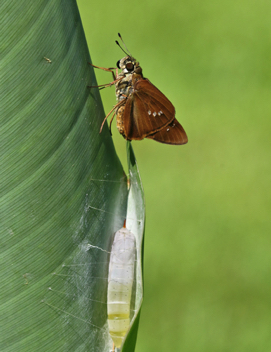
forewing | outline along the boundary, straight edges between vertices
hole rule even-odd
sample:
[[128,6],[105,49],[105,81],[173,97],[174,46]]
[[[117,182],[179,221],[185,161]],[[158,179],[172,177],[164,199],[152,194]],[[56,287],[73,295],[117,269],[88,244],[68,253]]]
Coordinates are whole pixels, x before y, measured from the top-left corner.
[[134,85],[134,92],[128,96],[123,116],[124,131],[127,139],[131,140],[138,139],[136,140],[142,139],[162,129],[173,121],[175,117],[175,109],[171,102],[147,79],[139,79]]
[[147,138],[152,139],[159,142],[167,144],[180,145],[185,144],[189,141],[188,140],[186,133],[180,123],[175,119],[171,123],[159,131],[153,134],[146,137]]

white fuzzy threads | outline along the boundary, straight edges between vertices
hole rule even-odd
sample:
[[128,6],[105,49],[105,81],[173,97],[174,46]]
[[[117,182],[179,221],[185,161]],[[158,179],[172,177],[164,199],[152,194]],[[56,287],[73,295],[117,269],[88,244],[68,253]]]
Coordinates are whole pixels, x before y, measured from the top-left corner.
[[116,232],[113,243],[110,257],[108,281],[107,309],[108,313],[108,318],[109,332],[116,347],[119,349],[130,325],[130,314],[131,296],[134,278],[134,269],[136,245],[135,236],[127,229],[124,227]]

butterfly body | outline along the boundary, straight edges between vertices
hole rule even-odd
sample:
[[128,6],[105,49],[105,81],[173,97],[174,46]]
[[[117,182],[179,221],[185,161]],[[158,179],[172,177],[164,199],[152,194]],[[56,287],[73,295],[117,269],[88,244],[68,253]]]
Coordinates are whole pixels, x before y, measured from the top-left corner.
[[[116,77],[117,81],[115,86],[116,92],[116,96],[118,103],[123,102],[123,105],[122,105],[116,109],[117,125],[118,131],[122,134],[125,139],[129,139],[126,133],[127,133],[124,124],[124,116],[126,105],[127,99],[133,99],[133,95],[135,91],[136,83],[138,80],[143,79],[142,70],[138,62],[134,58],[127,56],[122,59],[117,63],[118,67],[121,71],[116,70]],[[130,70],[127,69],[126,66],[130,67]],[[139,139],[143,139],[143,137]]]

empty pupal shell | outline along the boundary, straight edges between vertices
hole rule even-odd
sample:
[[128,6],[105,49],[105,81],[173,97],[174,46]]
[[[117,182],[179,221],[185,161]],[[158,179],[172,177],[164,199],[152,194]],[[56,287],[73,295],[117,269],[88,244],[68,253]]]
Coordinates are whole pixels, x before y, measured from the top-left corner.
[[108,282],[107,304],[109,332],[116,347],[119,348],[121,345],[130,325],[130,316],[131,298],[134,280],[134,271],[136,247],[136,243],[135,236],[127,229],[124,227],[115,233],[110,256]]

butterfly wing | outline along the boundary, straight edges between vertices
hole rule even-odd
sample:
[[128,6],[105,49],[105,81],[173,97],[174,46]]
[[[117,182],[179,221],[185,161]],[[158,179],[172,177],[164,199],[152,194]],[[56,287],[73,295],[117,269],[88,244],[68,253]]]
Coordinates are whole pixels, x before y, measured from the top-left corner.
[[180,123],[175,119],[172,122],[159,131],[153,134],[146,137],[146,138],[155,140],[156,141],[167,144],[178,145],[187,144],[188,140],[186,133]]
[[124,134],[128,140],[141,140],[149,135],[159,131],[172,122],[175,117],[175,109],[171,102],[147,79],[142,78],[134,83],[134,92],[128,96],[123,115]]

